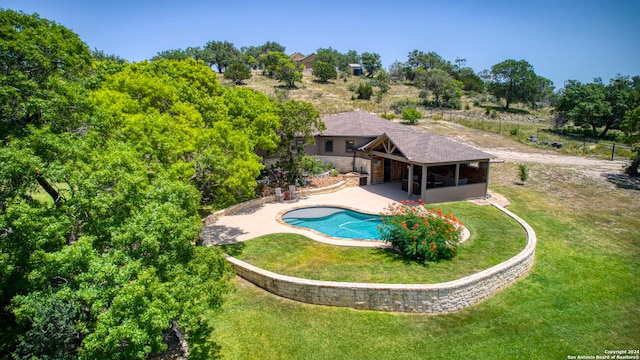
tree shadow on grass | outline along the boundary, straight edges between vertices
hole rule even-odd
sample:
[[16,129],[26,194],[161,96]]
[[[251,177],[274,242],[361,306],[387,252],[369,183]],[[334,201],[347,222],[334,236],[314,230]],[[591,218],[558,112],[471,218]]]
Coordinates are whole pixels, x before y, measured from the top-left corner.
[[606,173],[602,175],[606,179],[617,187],[622,189],[626,189],[640,191],[640,177],[631,177],[625,174],[618,174]]
[[220,247],[223,252],[231,256],[236,257],[242,254],[242,253],[246,246],[244,242],[240,242],[238,243],[222,245]]
[[405,256],[398,251],[392,248],[376,248],[376,253],[387,259],[392,263],[401,263],[405,265],[409,265],[416,264],[420,265],[424,267],[428,267],[429,266],[428,262],[423,261],[410,258]]

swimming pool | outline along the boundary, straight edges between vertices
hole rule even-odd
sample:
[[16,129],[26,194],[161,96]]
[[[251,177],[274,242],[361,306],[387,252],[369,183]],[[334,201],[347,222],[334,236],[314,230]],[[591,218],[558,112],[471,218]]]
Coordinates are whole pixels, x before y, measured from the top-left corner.
[[282,215],[282,220],[286,223],[295,226],[310,229],[332,237],[351,239],[376,240],[381,240],[377,227],[382,221],[379,215],[367,214],[352,210],[339,207],[320,206],[316,207],[310,207],[291,210]]

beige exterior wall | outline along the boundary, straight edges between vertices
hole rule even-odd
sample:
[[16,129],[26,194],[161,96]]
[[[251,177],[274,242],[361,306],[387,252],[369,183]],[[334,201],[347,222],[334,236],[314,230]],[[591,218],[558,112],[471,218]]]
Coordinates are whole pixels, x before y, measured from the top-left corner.
[[477,184],[472,184],[457,186],[446,187],[427,189],[421,193],[421,197],[424,202],[429,203],[437,203],[463,200],[477,198],[484,198],[486,195],[487,187],[487,183],[481,183]]

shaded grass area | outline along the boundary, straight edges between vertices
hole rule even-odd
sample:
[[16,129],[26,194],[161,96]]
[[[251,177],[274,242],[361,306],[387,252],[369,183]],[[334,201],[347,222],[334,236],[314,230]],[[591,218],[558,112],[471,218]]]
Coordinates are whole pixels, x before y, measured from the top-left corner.
[[391,283],[436,283],[454,280],[488,268],[512,257],[524,248],[526,240],[526,233],[515,221],[494,207],[482,207],[464,202],[439,205],[446,212],[450,211],[471,231],[472,237],[458,247],[458,255],[449,261],[422,263],[408,260],[391,249],[340,247],[320,243],[296,234],[273,234],[238,244],[223,246],[223,250],[233,256],[249,263],[267,270],[286,275],[317,280],[356,282]]
[[550,182],[549,177],[538,179],[534,176],[525,187],[512,186],[510,180],[499,180],[514,170],[505,164],[492,167],[492,176],[497,177],[493,189],[511,199],[510,209],[530,224],[536,231],[538,238],[535,266],[529,276],[487,300],[468,309],[445,315],[399,314],[303,304],[274,296],[241,280],[236,280],[236,291],[229,296],[223,312],[216,322],[212,340],[220,344],[225,359],[560,359],[566,359],[568,355],[604,355],[605,350],[638,348],[640,339],[640,246],[637,192],[612,187],[605,189],[602,184]]

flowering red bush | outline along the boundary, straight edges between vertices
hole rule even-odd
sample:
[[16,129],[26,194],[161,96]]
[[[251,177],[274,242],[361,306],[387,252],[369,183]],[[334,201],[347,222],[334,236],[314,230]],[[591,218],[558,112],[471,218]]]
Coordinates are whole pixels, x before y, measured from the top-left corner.
[[390,242],[407,257],[419,260],[434,261],[452,259],[456,254],[457,246],[461,238],[461,225],[451,213],[443,214],[441,210],[435,209],[426,209],[421,199],[416,202],[407,200],[390,205],[382,216],[383,223],[378,227],[383,239]]

